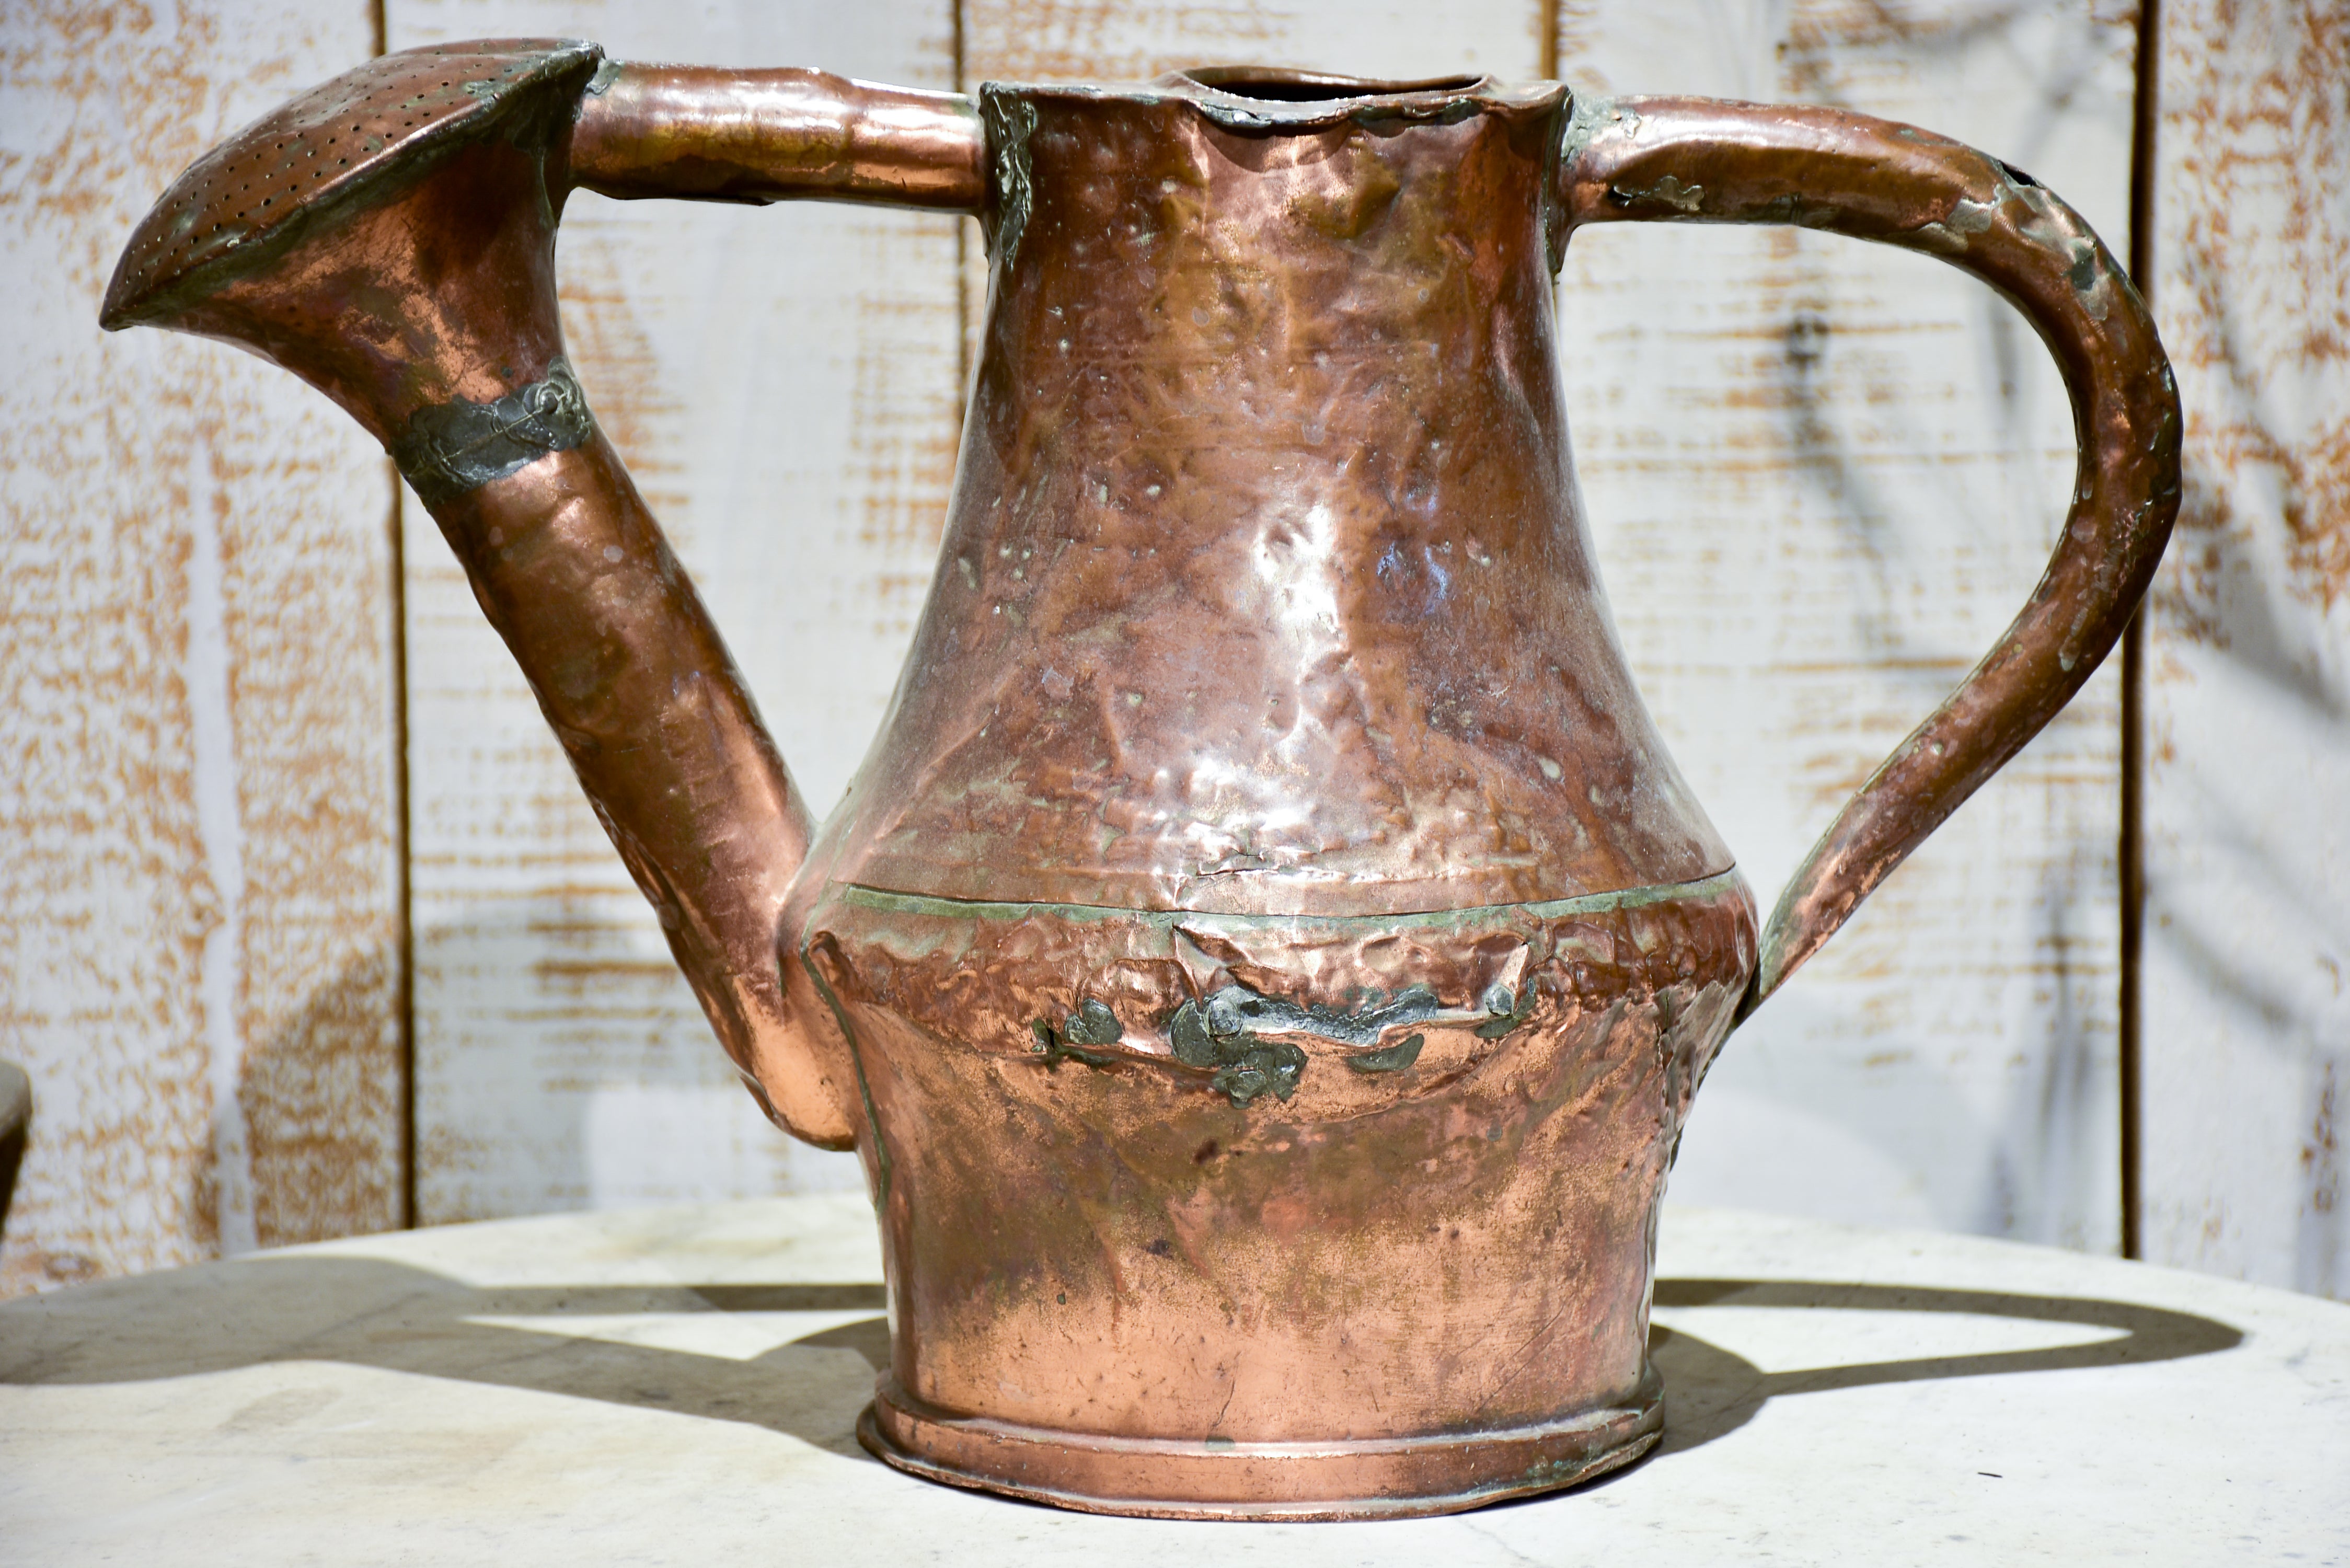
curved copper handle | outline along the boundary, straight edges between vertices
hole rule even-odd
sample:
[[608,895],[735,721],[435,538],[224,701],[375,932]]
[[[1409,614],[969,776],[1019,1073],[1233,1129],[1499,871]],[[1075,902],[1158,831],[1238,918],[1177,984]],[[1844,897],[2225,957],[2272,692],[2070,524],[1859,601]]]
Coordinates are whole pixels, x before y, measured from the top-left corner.
[[1743,1019],[1829,938],[1907,855],[2056,714],[2118,639],[2152,576],[2179,504],[2180,412],[2174,380],[2144,301],[2085,221],[2032,178],[1962,144],[1913,128],[1835,109],[1748,104],[1690,98],[1636,98],[1576,105],[1563,151],[1560,182],[1567,224],[1650,220],[1799,224],[1927,251],[1991,284],[2032,321],[2055,357],[2071,397],[2081,450],[2074,503],[2049,566],[2022,611],[1959,687],[1859,788],[1793,877],[1763,933],[1757,970],[1740,1008]]
[[876,85],[803,67],[755,69],[608,63],[584,92],[568,146],[569,184],[619,199],[672,198],[759,203],[809,198],[977,213],[986,193],[985,140],[973,102],[963,95]]

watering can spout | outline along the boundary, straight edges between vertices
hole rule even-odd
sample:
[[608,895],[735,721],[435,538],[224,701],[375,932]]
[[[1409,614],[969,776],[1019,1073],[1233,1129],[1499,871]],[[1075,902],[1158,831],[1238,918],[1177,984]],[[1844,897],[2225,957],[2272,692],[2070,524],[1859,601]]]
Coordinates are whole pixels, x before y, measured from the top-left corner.
[[288,369],[328,396],[383,443],[463,562],[481,606],[514,653],[629,872],[656,909],[679,963],[762,1106],[791,1133],[829,1147],[854,1143],[861,1109],[846,1042],[806,979],[786,907],[814,831],[810,816],[709,616],[594,416],[564,350],[555,286],[554,234],[565,195],[578,182],[614,192],[765,201],[795,190],[922,205],[962,201],[978,180],[977,124],[944,96],[864,89],[814,72],[770,73],[746,112],[717,115],[702,153],[639,134],[641,113],[681,88],[660,69],[629,76],[587,43],[519,40],[441,47],[382,57],[289,103],[214,150],[180,178],[135,232],[109,288],[99,319],[108,329],[151,324],[228,341]]

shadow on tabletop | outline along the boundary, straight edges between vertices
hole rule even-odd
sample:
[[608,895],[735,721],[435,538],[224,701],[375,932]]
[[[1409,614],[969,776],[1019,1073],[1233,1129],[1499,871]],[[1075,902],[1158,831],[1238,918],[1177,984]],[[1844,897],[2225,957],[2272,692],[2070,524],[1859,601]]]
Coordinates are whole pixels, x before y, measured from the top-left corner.
[[1656,1282],[1654,1302],[1663,1307],[1732,1306],[1764,1308],[1960,1314],[2118,1330],[2118,1336],[2057,1347],[1837,1365],[1773,1373],[1690,1334],[1652,1325],[1650,1352],[1666,1385],[1666,1424],[1662,1440],[1642,1460],[1588,1483],[1594,1490],[1676,1454],[1700,1447],[1744,1427],[1772,1398],[1899,1383],[2143,1365],[2183,1359],[2229,1350],[2242,1343],[2242,1332],[2211,1318],[2123,1301],[1924,1287],[1672,1277]]
[[[117,1384],[192,1376],[273,1363],[335,1362],[761,1426],[860,1459],[852,1426],[889,1353],[881,1286],[869,1283],[478,1287],[406,1264],[365,1258],[262,1257],[79,1287],[0,1306],[0,1385]],[[1781,1281],[1669,1278],[1657,1282],[1657,1304],[1966,1314],[2119,1330],[2119,1336],[2054,1348],[1885,1361],[1771,1373],[1693,1334],[1656,1326],[1650,1344],[1668,1390],[1668,1428],[1649,1463],[1737,1431],[1773,1397],[1894,1383],[2149,1364],[2220,1352],[2241,1343],[2241,1333],[2213,1319],[2120,1301],[1943,1289]],[[715,1310],[721,1313],[868,1314],[741,1360],[556,1332],[497,1319],[598,1319]]]

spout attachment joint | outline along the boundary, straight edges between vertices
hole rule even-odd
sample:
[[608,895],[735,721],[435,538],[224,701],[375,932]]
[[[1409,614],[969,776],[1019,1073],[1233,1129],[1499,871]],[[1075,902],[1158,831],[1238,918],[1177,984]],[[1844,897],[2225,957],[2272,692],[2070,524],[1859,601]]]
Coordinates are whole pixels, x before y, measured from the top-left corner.
[[543,379],[488,402],[461,399],[416,410],[390,444],[390,452],[404,478],[427,505],[432,508],[517,471],[542,456],[586,445],[597,428],[578,382],[567,359],[557,356]]

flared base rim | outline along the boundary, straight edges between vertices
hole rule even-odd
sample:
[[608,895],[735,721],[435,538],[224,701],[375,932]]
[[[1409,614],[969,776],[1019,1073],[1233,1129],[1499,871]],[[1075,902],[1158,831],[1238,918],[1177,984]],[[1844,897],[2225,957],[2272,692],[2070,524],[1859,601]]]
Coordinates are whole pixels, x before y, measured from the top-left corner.
[[889,1466],[926,1480],[1080,1511],[1169,1519],[1336,1521],[1435,1516],[1576,1485],[1641,1458],[1662,1436],[1662,1386],[1648,1368],[1634,1399],[1556,1421],[1528,1427],[1400,1438],[1318,1442],[1264,1442],[1118,1438],[929,1411],[885,1376],[857,1425],[861,1445]]

